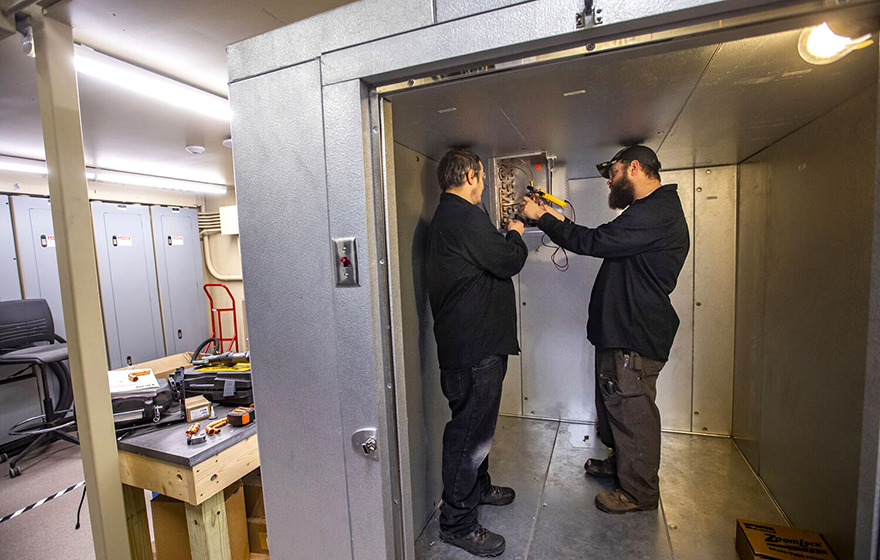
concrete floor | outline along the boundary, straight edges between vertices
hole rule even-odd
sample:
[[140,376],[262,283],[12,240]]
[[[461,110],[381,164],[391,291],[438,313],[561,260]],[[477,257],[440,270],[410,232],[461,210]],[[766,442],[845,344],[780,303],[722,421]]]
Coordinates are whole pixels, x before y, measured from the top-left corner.
[[[555,560],[607,558],[625,560],[733,560],[736,517],[784,525],[784,519],[730,439],[678,434],[663,434],[661,477],[661,509],[615,517],[596,510],[592,499],[599,490],[612,487],[611,482],[592,479],[583,473],[584,459],[608,453],[596,439],[594,427],[562,422],[500,417],[490,458],[490,471],[496,484],[512,486],[518,491],[515,503],[502,507],[483,506],[480,512],[481,523],[507,538],[507,550],[498,558],[522,560]],[[82,529],[74,530],[76,511],[82,493],[78,489],[0,525],[0,557],[19,560],[94,559],[87,504],[83,506]],[[22,476],[10,480],[5,467],[0,472],[0,517],[83,480],[79,447],[58,441],[22,463]],[[417,560],[469,560],[474,557],[439,541],[436,511],[416,543]]]
[[[595,494],[600,490],[614,488],[613,481],[594,479],[585,475],[583,464],[588,457],[606,456],[607,450],[596,440],[594,427],[562,422],[500,417],[490,458],[490,470],[495,484],[514,487],[517,492],[515,503],[502,507],[482,506],[479,513],[481,524],[505,536],[508,545],[501,559],[526,560],[612,559],[631,560],[735,560],[735,519],[741,518],[785,525],[783,517],[730,439],[680,434],[662,434],[661,507],[655,511],[634,513],[621,516],[602,513],[594,505]],[[417,560],[464,560],[474,558],[463,551],[445,544],[438,538],[438,515],[436,511],[416,543]]]

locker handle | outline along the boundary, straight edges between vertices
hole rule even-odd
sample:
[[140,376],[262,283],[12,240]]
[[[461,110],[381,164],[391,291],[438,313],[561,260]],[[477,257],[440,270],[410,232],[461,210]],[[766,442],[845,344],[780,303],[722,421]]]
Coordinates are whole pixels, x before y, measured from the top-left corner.
[[167,238],[167,242],[170,247],[172,244],[172,236],[169,235]]
[[127,356],[126,361],[129,366],[133,364],[131,356]]
[[182,339],[182,330],[180,329],[177,331],[178,339]]

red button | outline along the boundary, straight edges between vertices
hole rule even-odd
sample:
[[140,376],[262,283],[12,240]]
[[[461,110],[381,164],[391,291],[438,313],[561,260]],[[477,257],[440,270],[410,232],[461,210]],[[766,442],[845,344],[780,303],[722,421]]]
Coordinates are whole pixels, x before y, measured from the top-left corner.
[[350,264],[350,259],[347,257],[342,257],[341,256],[340,261],[343,265],[343,266],[348,267]]

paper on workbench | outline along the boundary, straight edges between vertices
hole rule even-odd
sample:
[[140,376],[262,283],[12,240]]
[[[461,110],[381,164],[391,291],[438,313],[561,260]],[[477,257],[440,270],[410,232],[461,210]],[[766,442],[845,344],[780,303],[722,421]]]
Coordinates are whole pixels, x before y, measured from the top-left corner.
[[[143,393],[153,393],[160,387],[152,369],[148,369],[128,370],[114,370],[108,371],[108,376],[111,396],[129,395]],[[137,381],[132,381],[129,376],[134,373],[137,377]]]

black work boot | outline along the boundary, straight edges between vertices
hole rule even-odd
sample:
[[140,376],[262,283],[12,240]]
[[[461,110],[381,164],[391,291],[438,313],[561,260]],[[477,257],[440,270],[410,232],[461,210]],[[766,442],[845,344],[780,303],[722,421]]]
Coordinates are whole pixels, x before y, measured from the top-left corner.
[[600,459],[592,458],[587,460],[584,466],[587,473],[591,476],[598,478],[616,478],[616,458],[613,451],[606,459]]
[[497,556],[503,553],[505,549],[505,539],[500,535],[492,532],[478,525],[476,529],[467,535],[456,539],[452,539],[444,536],[441,531],[440,537],[443,542],[461,548],[469,553],[479,557],[492,557]]
[[479,504],[482,505],[488,505],[501,506],[509,504],[514,501],[515,496],[515,492],[512,488],[492,485],[488,492],[482,495],[481,496]]

